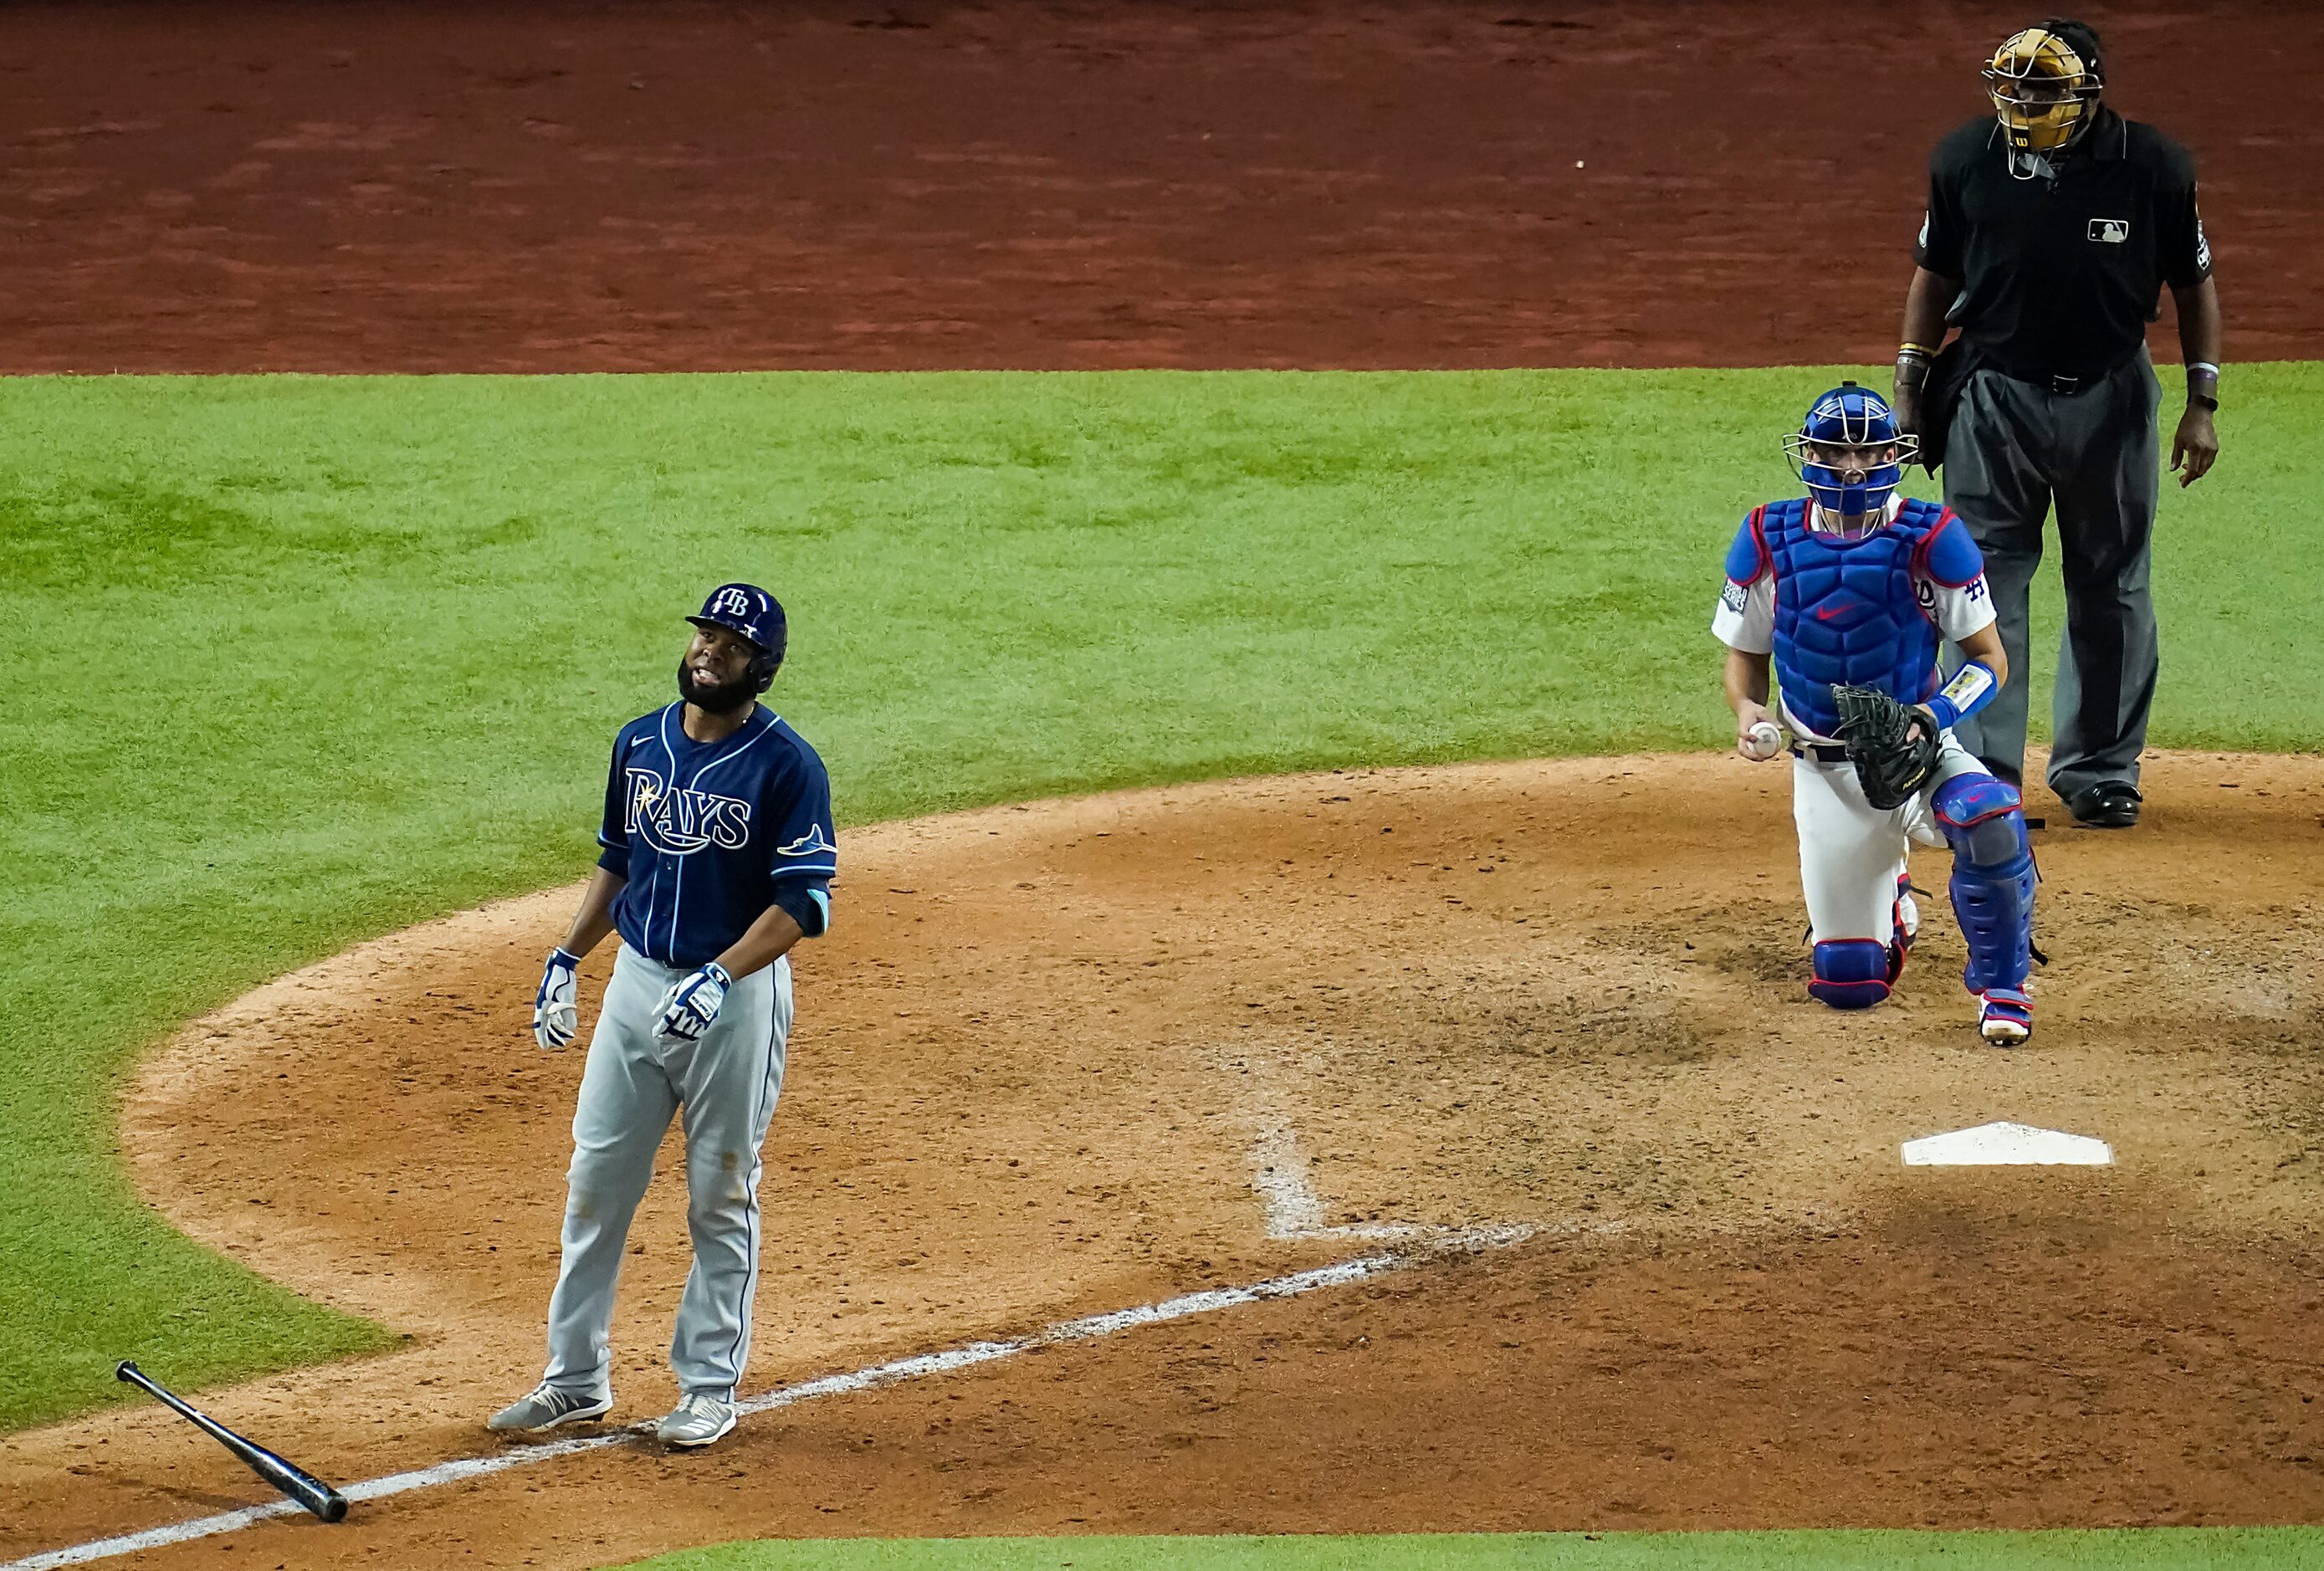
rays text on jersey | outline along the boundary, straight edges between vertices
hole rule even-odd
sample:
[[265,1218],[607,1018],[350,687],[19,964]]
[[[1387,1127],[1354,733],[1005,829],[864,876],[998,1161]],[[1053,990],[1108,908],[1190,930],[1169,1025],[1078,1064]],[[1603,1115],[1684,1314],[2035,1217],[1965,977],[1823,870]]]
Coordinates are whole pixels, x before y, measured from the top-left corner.
[[632,764],[626,771],[628,783],[626,828],[658,851],[682,855],[713,846],[731,851],[748,843],[752,804],[745,799],[690,789],[669,790],[659,772]]

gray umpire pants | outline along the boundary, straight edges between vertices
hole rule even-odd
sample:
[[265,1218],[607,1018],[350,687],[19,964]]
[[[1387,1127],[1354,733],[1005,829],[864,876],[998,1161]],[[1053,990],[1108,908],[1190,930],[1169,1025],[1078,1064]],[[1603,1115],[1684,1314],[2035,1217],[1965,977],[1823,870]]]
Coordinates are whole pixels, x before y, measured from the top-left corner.
[[1943,477],[1946,501],[1980,545],[2009,670],[2008,682],[1984,710],[1956,725],[1957,738],[1997,777],[2022,787],[2029,696],[2029,588],[2043,553],[2044,516],[2054,502],[2059,525],[2066,613],[2053,699],[2054,744],[2047,781],[2061,799],[2106,780],[2135,782],[2158,668],[2157,632],[2149,589],[2151,543],[2160,486],[2157,378],[2143,348],[2132,361],[2081,391],[2064,395],[1984,368],[1969,378],[1949,429]]
[[690,974],[645,958],[622,947],[589,1045],[576,1114],[560,1271],[549,1306],[546,1382],[561,1390],[596,1393],[610,1385],[609,1336],[615,1287],[632,1217],[650,1178],[655,1155],[673,1116],[682,1113],[693,1260],[677,1317],[669,1360],[681,1389],[731,1400],[747,1362],[759,1263],[761,1151],[779,1092],[793,1010],[788,959],[740,979],[728,993],[716,1021],[696,1043],[656,1041],[650,1030],[670,985]]

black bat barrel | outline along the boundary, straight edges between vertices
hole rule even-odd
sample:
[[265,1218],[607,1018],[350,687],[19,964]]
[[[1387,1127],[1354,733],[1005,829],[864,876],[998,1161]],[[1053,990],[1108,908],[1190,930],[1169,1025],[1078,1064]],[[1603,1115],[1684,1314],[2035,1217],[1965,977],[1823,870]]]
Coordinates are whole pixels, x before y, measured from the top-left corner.
[[323,1521],[337,1522],[346,1515],[347,1501],[337,1490],[275,1453],[257,1445],[184,1401],[138,1369],[134,1363],[124,1360],[116,1366],[116,1379],[144,1390],[217,1440],[279,1492]]

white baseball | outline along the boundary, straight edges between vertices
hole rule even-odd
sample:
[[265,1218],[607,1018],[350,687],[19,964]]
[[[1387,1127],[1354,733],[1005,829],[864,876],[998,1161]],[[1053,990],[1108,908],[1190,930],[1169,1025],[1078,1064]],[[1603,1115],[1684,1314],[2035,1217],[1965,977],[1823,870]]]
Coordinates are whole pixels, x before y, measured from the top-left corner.
[[1747,735],[1748,755],[1754,759],[1763,761],[1773,758],[1781,749],[1781,732],[1775,723],[1764,719],[1754,724]]

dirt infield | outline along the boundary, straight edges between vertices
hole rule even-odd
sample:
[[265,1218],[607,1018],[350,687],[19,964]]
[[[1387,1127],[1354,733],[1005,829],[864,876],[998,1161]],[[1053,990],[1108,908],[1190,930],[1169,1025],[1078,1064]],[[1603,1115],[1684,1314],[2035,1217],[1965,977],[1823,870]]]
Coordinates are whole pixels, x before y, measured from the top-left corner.
[[[1701,757],[1500,765],[1207,785],[884,826],[849,837],[844,922],[804,961],[794,1067],[768,1149],[766,1260],[751,1390],[1355,1254],[1359,1241],[1271,1239],[1259,1168],[1300,1162],[1330,1224],[1531,1222],[1563,1230],[1509,1251],[753,1419],[716,1451],[684,1459],[613,1450],[363,1508],[344,1529],[278,1523],[146,1557],[155,1564],[440,1564],[469,1553],[575,1566],[733,1534],[1380,1529],[1858,1524],[2024,1525],[2316,1520],[2324,1434],[2313,1218],[2324,1179],[2324,1066],[2315,1057],[2324,763],[2181,754],[2152,762],[2149,823],[2134,836],[2045,830],[2040,1035],[2015,1054],[1977,1041],[1950,917],[1935,915],[1898,1002],[1860,1017],[1808,1002],[1782,772]],[[214,1409],[344,1480],[494,1450],[479,1420],[535,1372],[580,1054],[540,1055],[524,1032],[532,975],[572,897],[558,891],[400,934],[275,984],[186,1032],[150,1065],[127,1104],[124,1135],[136,1182],[179,1224],[294,1287],[412,1332],[408,1351],[217,1392]],[[0,1552],[20,1552],[267,1498],[230,1458],[151,1410],[126,1410],[8,1439]],[[663,1171],[642,1215],[618,1326],[620,1418],[653,1414],[674,1395],[658,1358],[687,1261],[678,1175]],[[2119,1166],[1964,1175],[1902,1168],[1900,1140],[2005,1116],[2102,1136]]]
[[[1779,4],[951,5],[918,0],[784,5],[13,5],[0,11],[1,371],[569,371],[604,369],[1759,365],[1878,360],[1893,350],[1928,146],[1980,107],[1975,61],[2033,12],[2014,4],[1896,7],[1836,23]],[[2324,25],[2299,6],[2099,7],[2117,102],[2186,139],[2199,157],[2234,361],[2323,355],[2324,135],[2304,86],[2324,76]]]

